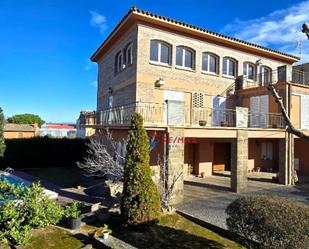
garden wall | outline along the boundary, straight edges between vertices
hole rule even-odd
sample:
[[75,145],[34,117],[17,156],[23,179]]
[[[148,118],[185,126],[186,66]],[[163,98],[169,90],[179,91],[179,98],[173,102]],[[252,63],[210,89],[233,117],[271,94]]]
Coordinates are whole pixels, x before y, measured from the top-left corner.
[[85,139],[72,139],[62,138],[64,139],[41,137],[34,137],[36,138],[22,139],[10,139],[5,141],[6,145],[6,150],[3,158],[0,158],[0,168],[4,168],[8,167],[15,168],[26,168],[49,167],[76,167],[76,162],[81,160],[86,154],[87,148],[86,144],[89,140]]

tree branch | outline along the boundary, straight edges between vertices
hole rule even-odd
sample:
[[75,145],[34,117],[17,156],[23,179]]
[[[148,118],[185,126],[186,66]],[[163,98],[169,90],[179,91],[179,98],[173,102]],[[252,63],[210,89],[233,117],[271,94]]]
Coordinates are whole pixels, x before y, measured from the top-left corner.
[[296,136],[305,140],[309,141],[309,136],[304,133],[300,130],[295,128],[292,123],[288,115],[285,107],[283,103],[282,97],[280,96],[272,83],[269,83],[268,88],[272,93],[272,94],[276,101],[278,103],[285,122],[287,126],[287,132],[288,132]]

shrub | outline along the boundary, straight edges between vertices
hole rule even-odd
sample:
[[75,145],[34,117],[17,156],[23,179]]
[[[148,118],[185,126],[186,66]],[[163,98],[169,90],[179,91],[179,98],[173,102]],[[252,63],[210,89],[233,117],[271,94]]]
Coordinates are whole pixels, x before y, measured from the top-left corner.
[[70,203],[65,206],[64,211],[64,217],[68,219],[76,219],[80,217],[81,213],[80,209],[81,203],[76,201],[74,201]]
[[229,230],[240,235],[245,238],[259,243],[261,248],[277,249],[294,248],[309,248],[309,207],[306,205],[286,198],[262,195],[258,196],[242,197],[234,201],[227,207],[226,212],[228,214],[227,223]]
[[0,238],[2,242],[8,244],[8,243],[17,244],[25,244],[30,238],[30,233],[31,227],[27,224],[26,219],[22,210],[22,204],[17,202],[12,201],[8,201],[2,205],[0,211]]
[[3,133],[4,127],[4,117],[2,109],[0,107],[0,157],[2,157],[4,153],[5,149],[5,145]]
[[76,167],[76,162],[82,160],[87,154],[87,148],[86,144],[89,140],[85,139],[75,139],[59,138],[37,137],[32,138],[10,139],[5,140],[6,148],[3,158],[0,157],[0,163],[1,167],[24,168],[47,167]]
[[[4,180],[0,180],[0,191],[2,194],[0,201],[3,201],[0,210],[0,240],[5,243],[20,244],[24,244],[30,239],[30,230],[33,228],[44,227],[48,225],[58,223],[63,214],[61,207],[43,194],[43,189],[38,182],[29,186],[22,185],[16,186],[6,182]],[[13,198],[14,196],[15,200],[8,200],[8,198]]]
[[59,222],[63,215],[63,211],[59,205],[43,194],[43,189],[39,183],[33,183],[30,187],[26,189],[24,197],[20,199],[24,202],[23,210],[27,218],[27,222],[30,226],[34,228],[43,227],[56,224]]
[[152,175],[149,162],[150,159],[149,154],[150,152],[147,133],[143,126],[143,120],[142,116],[138,114],[134,114],[132,118],[128,138],[126,161],[124,171],[124,186],[121,207],[121,211],[125,221],[131,225],[144,223],[152,221],[158,217],[160,204],[159,194],[156,186],[151,177]]

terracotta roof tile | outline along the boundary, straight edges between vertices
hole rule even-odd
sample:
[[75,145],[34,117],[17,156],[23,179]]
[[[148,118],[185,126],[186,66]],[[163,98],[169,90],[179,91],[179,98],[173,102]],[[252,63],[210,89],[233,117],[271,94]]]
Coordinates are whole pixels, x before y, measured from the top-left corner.
[[140,9],[136,7],[132,7],[127,13],[121,20],[114,29],[105,40],[94,53],[91,57],[92,61],[96,55],[100,50],[107,42],[112,35],[116,32],[118,28],[125,20],[131,13],[140,13],[147,16],[152,17],[159,19],[161,19],[165,21],[179,25],[199,31],[219,37],[232,41],[233,41],[253,47],[254,47],[275,53],[285,56],[289,57],[295,60],[299,60],[300,58],[296,56],[292,55],[269,48],[260,45],[245,41],[229,36],[225,35],[215,32],[196,26],[180,21],[176,20],[163,16],[159,15]]
[[35,130],[35,129],[32,125],[26,124],[17,124],[9,123],[4,125],[4,131],[8,131],[25,132],[34,132]]

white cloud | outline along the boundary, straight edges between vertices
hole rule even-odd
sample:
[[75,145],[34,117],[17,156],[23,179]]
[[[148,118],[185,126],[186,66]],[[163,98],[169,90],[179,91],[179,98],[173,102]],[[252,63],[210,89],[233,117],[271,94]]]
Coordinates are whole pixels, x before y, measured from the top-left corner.
[[97,88],[97,80],[90,82],[90,85],[95,88]]
[[297,47],[297,40],[302,40],[302,62],[309,62],[309,42],[304,33],[301,32],[302,24],[309,21],[309,0],[307,0],[292,6],[286,9],[277,10],[266,16],[255,19],[247,20],[241,20],[237,19],[232,23],[225,26],[221,32],[238,38],[244,40],[265,46],[298,56],[300,51]]
[[99,28],[100,32],[103,34],[106,30],[107,29],[106,18],[104,15],[102,15],[95,11],[90,11],[91,17],[90,24],[95,27]]

